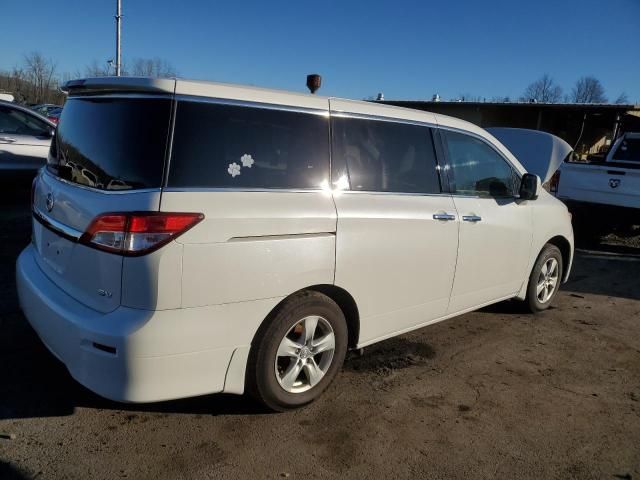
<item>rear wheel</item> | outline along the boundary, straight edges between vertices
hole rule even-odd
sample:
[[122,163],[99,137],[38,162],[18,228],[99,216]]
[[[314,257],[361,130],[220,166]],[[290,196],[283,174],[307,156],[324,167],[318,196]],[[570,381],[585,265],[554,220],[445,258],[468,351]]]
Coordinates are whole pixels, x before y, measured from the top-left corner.
[[535,263],[530,276],[525,303],[530,311],[535,313],[546,309],[549,307],[559,288],[563,273],[563,264],[561,252],[555,245],[547,244],[543,249]]
[[292,296],[284,302],[259,331],[252,345],[248,368],[247,385],[249,393],[272,410],[282,411],[302,406],[315,400],[329,385],[343,364],[347,348],[347,330],[346,321],[341,310],[335,302],[321,293],[309,291]]

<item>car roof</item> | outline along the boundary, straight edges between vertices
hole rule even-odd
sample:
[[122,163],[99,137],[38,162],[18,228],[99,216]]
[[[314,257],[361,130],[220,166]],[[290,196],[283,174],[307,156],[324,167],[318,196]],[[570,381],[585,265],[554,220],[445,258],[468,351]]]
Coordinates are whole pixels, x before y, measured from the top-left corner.
[[469,122],[455,118],[429,112],[366,101],[351,100],[305,93],[258,87],[254,86],[175,78],[121,77],[94,77],[84,79],[72,80],[63,85],[62,90],[72,95],[77,94],[103,91],[164,93],[252,102],[281,105],[304,108],[326,109],[330,107],[332,111],[342,111],[424,122],[468,130],[478,133],[485,131]]

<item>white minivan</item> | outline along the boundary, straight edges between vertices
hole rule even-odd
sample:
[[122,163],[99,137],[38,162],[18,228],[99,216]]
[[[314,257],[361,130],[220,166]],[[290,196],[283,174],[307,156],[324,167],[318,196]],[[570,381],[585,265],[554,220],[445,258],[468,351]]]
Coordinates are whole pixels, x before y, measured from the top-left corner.
[[273,410],[283,410],[307,404],[319,396],[340,369],[348,349],[362,347],[505,299],[522,299],[532,312],[547,308],[570,271],[574,238],[567,208],[540,187],[540,178],[527,172],[509,150],[484,129],[458,119],[386,105],[183,79],[106,78],[71,81],[65,87],[69,94],[46,165],[33,182],[33,240],[17,260],[17,283],[21,308],[44,343],[79,382],[103,397],[125,402],[151,402],[218,392],[250,393]]

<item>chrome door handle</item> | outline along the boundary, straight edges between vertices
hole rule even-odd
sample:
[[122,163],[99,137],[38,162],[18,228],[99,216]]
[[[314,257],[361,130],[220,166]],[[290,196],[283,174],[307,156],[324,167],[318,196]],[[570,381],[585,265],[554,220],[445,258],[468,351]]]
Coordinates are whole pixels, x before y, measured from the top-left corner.
[[456,219],[455,215],[444,213],[435,213],[437,214],[433,214],[433,218],[437,220],[440,220],[451,221]]
[[13,138],[7,137],[0,137],[0,142],[7,143],[15,143],[17,140]]
[[482,220],[483,219],[479,216],[475,215],[467,215],[469,216],[464,216],[462,217],[463,221],[474,222],[478,222]]

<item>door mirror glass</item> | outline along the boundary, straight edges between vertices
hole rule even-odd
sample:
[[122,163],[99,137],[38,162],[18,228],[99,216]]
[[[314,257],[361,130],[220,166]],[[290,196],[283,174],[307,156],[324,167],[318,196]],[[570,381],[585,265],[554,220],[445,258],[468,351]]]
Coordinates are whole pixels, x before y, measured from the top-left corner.
[[538,177],[533,174],[527,173],[522,176],[519,192],[520,199],[525,200],[535,200],[538,196],[537,192],[538,184]]

